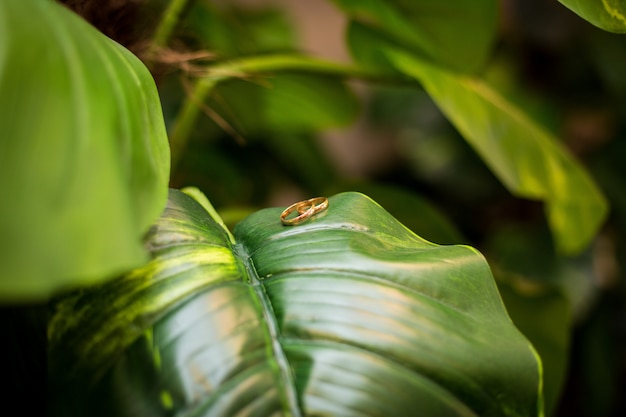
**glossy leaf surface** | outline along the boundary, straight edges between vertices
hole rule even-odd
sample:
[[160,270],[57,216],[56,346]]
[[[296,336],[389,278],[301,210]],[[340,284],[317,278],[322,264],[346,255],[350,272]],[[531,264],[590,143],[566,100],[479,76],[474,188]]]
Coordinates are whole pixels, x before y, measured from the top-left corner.
[[584,19],[596,26],[605,30],[618,33],[626,33],[626,0],[560,0],[558,1],[567,7]]
[[[213,416],[328,415],[379,416],[406,415],[487,416],[533,416],[541,414],[540,365],[532,346],[510,323],[485,260],[476,250],[465,246],[439,246],[420,239],[364,194],[344,193],[329,198],[329,209],[305,223],[288,228],[278,221],[282,208],[264,209],[239,222],[232,237],[196,200],[173,190],[166,210],[146,240],[155,257],[146,267],[88,292],[82,292],[58,301],[51,315],[49,369],[53,415],[209,415]],[[208,201],[199,198],[212,214]]]
[[[365,1],[343,0],[333,0],[356,24],[363,25],[389,40],[410,50],[424,58],[461,71],[472,72],[481,66],[489,53],[496,30],[498,5],[495,0],[450,0],[446,1],[432,0],[411,1],[407,0],[369,0]],[[376,45],[368,45],[365,39],[361,43],[363,48],[371,48],[371,53],[376,53]]]
[[461,75],[430,64],[402,51],[397,50],[388,52],[388,57],[397,68],[419,80],[441,110],[479,154],[485,162],[510,191],[517,196],[545,201],[548,220],[558,248],[564,253],[570,254],[579,252],[587,246],[604,220],[608,209],[604,196],[582,166],[562,147],[554,137],[480,79]]
[[2,300],[42,299],[59,289],[92,283],[133,268],[146,261],[147,255],[142,246],[142,236],[165,206],[169,166],[169,151],[158,95],[150,74],[140,61],[128,51],[106,37],[61,5],[47,0],[9,1],[0,2],[0,172],[0,186],[5,197],[0,205],[0,233],[3,243],[0,258],[3,268],[0,290]]

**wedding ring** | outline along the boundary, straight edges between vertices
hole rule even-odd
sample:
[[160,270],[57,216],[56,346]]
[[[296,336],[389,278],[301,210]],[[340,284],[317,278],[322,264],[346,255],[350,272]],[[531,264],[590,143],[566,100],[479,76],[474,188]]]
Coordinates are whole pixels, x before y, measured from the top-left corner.
[[[295,203],[291,205],[280,214],[280,219],[283,224],[289,226],[299,224],[307,220],[314,215],[327,209],[329,204],[327,198],[323,197],[317,197]],[[288,219],[286,217],[295,211],[299,214],[295,217]]]
[[324,197],[311,198],[311,199],[300,202],[301,203],[305,203],[298,207],[298,213],[302,214],[309,210],[305,208],[309,205],[313,207],[313,215],[325,210],[328,208],[328,199]]

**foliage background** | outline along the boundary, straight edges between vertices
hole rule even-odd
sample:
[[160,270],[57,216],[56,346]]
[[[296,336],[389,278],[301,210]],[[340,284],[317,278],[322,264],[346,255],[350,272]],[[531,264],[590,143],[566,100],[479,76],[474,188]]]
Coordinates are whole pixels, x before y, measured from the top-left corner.
[[[499,281],[501,292],[515,322],[535,343],[542,339],[554,352],[542,352],[545,368],[555,367],[553,380],[546,380],[546,389],[559,389],[559,374],[565,378],[563,393],[553,414],[560,416],[618,416],[626,406],[621,392],[626,384],[626,290],[623,273],[626,202],[623,198],[625,147],[626,43],[623,36],[607,33],[587,23],[557,2],[535,1],[501,1],[498,35],[485,75],[491,83],[553,133],[585,164],[610,200],[611,216],[590,248],[577,257],[557,256],[540,203],[512,197],[420,89],[376,83],[350,82],[361,112],[355,124],[327,129],[317,134],[285,132],[286,121],[276,121],[277,128],[263,133],[247,127],[245,120],[228,119],[237,136],[217,128],[206,118],[190,151],[174,176],[174,185],[198,184],[232,225],[242,214],[257,207],[283,205],[306,196],[356,189],[366,192],[417,233],[437,243],[469,243],[479,248],[488,258]],[[241,55],[253,48],[279,50],[301,48],[313,54],[341,61],[350,60],[341,40],[346,21],[330,2],[271,2],[247,1],[234,13],[224,6],[225,34],[207,34],[205,49]],[[309,108],[302,102],[303,114],[321,108],[332,109],[335,124],[345,124],[353,114],[348,100],[336,106],[322,97]],[[219,107],[219,93],[213,103],[223,117],[229,118],[228,109]],[[170,102],[167,89],[162,89],[165,104]],[[310,102],[312,91],[303,91]]]
[[[562,416],[617,416],[625,407],[621,393],[626,383],[626,289],[623,272],[626,201],[623,197],[625,150],[626,44],[623,37],[597,29],[555,1],[501,1],[498,35],[483,77],[554,135],[587,167],[610,201],[612,214],[590,247],[578,256],[558,255],[540,203],[513,197],[437,109],[428,95],[415,86],[349,81],[350,95],[332,81],[293,75],[282,80],[258,78],[224,84],[211,97],[210,110],[196,128],[187,152],[173,174],[172,186],[197,185],[207,194],[230,226],[258,207],[285,205],[310,195],[328,195],[348,189],[366,192],[417,233],[437,243],[468,243],[481,249],[493,267],[503,297],[516,324],[540,347],[546,370],[546,390],[564,390],[553,415]],[[189,13],[178,40],[194,50],[204,50],[220,58],[256,53],[303,50],[317,56],[349,62],[342,35],[347,20],[329,1],[228,1],[214,2],[201,13]],[[164,72],[158,79],[167,120],[172,124],[184,93],[180,72]],[[268,110],[267,89],[279,97]],[[183,73],[183,78],[193,78],[192,72]]]
[[[546,368],[546,387],[558,401],[551,405],[556,416],[617,416],[626,408],[621,394],[626,383],[626,285],[623,278],[624,240],[626,229],[623,165],[626,160],[624,137],[626,130],[626,43],[623,37],[598,30],[555,1],[507,0],[501,2],[498,33],[488,64],[482,71],[484,78],[556,136],[587,167],[610,201],[612,214],[590,247],[578,256],[558,255],[540,203],[516,198],[507,191],[418,86],[392,82],[349,81],[347,87],[335,78],[290,73],[281,78],[257,77],[226,82],[213,93],[192,133],[187,149],[173,169],[171,187],[199,186],[231,227],[249,213],[263,207],[283,205],[313,195],[329,195],[349,189],[367,193],[418,234],[436,243],[468,243],[480,249],[490,262],[509,312],[520,329],[538,346]],[[199,67],[215,60],[258,53],[303,51],[347,63],[342,32],[347,20],[329,1],[200,1],[182,11],[182,21],[165,50],[149,51],[145,45],[168,2],[163,0],[94,2],[71,0],[65,2],[108,35],[152,64],[170,133]],[[7,326],[20,327],[19,321],[8,318]]]

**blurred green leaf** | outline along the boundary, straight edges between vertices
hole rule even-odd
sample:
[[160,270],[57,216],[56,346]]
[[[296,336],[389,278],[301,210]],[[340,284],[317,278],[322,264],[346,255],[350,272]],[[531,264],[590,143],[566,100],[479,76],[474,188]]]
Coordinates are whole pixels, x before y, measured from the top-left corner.
[[593,259],[585,253],[577,258],[564,258],[557,255],[552,247],[547,225],[528,222],[525,224],[513,223],[501,225],[490,233],[484,245],[484,252],[491,266],[503,300],[512,319],[517,326],[533,344],[542,359],[544,374],[544,392],[546,415],[552,415],[558,404],[566,381],[568,367],[570,363],[571,339],[575,320],[579,320],[583,309],[587,312],[590,300],[595,298],[596,294],[590,282],[592,278],[584,273],[591,274]]
[[389,59],[402,71],[418,79],[443,112],[481,156],[485,162],[511,192],[518,196],[545,201],[548,220],[555,237],[557,248],[564,253],[571,254],[582,251],[589,243],[604,220],[608,210],[605,198],[581,165],[561,146],[555,138],[481,80],[451,72],[423,61],[408,53],[397,50],[388,50]]
[[506,272],[496,270],[494,274],[498,283],[498,287],[508,312],[517,328],[526,336],[533,345],[541,358],[543,371],[543,389],[546,415],[552,415],[559,401],[565,380],[569,357],[570,343],[570,334],[572,326],[572,318],[570,306],[564,294],[554,287],[525,280],[507,277]]
[[[411,1],[407,0],[370,0],[364,1],[342,0],[333,0],[358,25],[362,25],[391,41],[408,49],[422,57],[461,71],[472,72],[481,67],[490,52],[496,32],[498,5],[496,0],[450,0],[446,1],[432,0]],[[352,36],[351,47],[377,54],[376,46],[368,44],[365,39],[361,39]]]
[[[256,131],[264,134],[313,131],[348,123],[356,117],[357,102],[353,95],[339,79],[354,76],[379,79],[382,74],[358,67],[340,64],[296,54],[258,55],[222,62],[211,66],[195,84],[191,93],[178,114],[171,131],[170,144],[174,166],[184,151],[200,111],[200,103],[205,103],[212,92],[214,105],[202,108],[213,114],[213,119],[226,130],[236,132],[248,128],[247,134]],[[220,89],[227,97],[220,94]]]
[[573,11],[581,17],[596,26],[608,31],[619,33],[626,33],[626,0],[560,0],[558,1]]
[[[248,149],[239,150],[233,146],[227,149],[223,149],[215,144],[211,144],[206,141],[197,140],[191,142],[181,165],[184,169],[177,171],[171,181],[176,184],[196,186],[212,197],[213,201],[218,205],[225,204],[243,204],[249,200],[253,192],[253,183],[257,178],[248,176],[247,171],[256,166],[253,161],[249,161],[248,155],[242,155],[243,151]],[[257,177],[263,180],[267,178],[265,173],[257,172]]]
[[285,73],[273,76],[258,76],[251,80],[239,80],[225,81],[216,87],[209,102],[210,107],[214,109],[236,130],[245,136],[253,134],[264,134],[311,131],[317,131],[333,127],[345,126],[354,120],[358,113],[358,102],[352,92],[339,80],[330,77],[308,74]]
[[525,277],[529,277],[542,283],[554,285],[559,283],[558,268],[559,259],[555,252],[547,225],[529,221],[522,223],[510,222],[508,223],[502,222],[488,234],[481,248],[490,261],[495,263],[503,270]]
[[291,180],[299,184],[309,190],[314,194],[319,194],[328,184],[333,182],[335,178],[335,171],[323,149],[322,150],[316,137],[312,134],[287,134],[278,133],[267,135],[262,139],[266,147],[271,150],[273,155],[278,161]]
[[4,1],[0,3],[0,97],[0,188],[5,196],[0,207],[0,235],[3,241],[0,256],[3,272],[0,281],[0,297],[4,300],[42,299],[63,288],[90,284],[138,266],[148,258],[142,244],[142,236],[161,212],[166,201],[169,170],[169,151],[159,100],[153,79],[140,61],[124,48],[107,38],[64,7],[51,1],[33,0],[29,1]]
[[623,340],[618,335],[622,334],[623,322],[619,313],[624,304],[624,293],[618,296],[619,290],[604,295],[599,302],[597,308],[587,322],[582,325],[577,335],[580,340],[578,350],[574,352],[578,357],[576,358],[579,367],[572,369],[580,379],[581,388],[585,394],[585,401],[580,404],[581,409],[581,415],[609,417],[621,415],[623,410],[623,368],[615,365],[622,362],[624,357]]
[[271,208],[254,213],[236,226],[234,245],[225,230],[198,203],[180,192],[171,191],[168,207],[146,239],[155,259],[121,279],[56,300],[49,323],[51,415],[161,416],[172,415],[324,415],[541,416],[540,367],[535,351],[509,320],[484,257],[468,246],[440,246],[423,241],[363,194],[345,193],[330,197],[328,210],[295,227],[284,227],[278,218],[283,208]]
[[603,82],[603,86],[606,92],[614,96],[621,102],[626,95],[626,77],[623,76],[626,72],[626,44],[623,36],[619,36],[614,34],[601,31],[590,31],[589,35],[584,38],[585,44],[585,54],[593,65],[601,78]]
[[295,33],[289,21],[281,10],[269,8],[252,9],[240,7],[226,3],[221,6],[217,6],[208,2],[195,2],[184,21],[182,31],[192,37],[198,39],[200,46],[223,57],[241,56],[250,54],[296,50]]

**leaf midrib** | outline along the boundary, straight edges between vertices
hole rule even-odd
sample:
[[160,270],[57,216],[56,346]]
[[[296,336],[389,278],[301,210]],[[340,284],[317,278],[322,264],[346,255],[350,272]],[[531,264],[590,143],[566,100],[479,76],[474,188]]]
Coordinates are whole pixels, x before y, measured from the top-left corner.
[[233,253],[244,265],[249,284],[260,304],[262,314],[269,333],[268,345],[271,350],[271,354],[275,359],[279,369],[279,375],[282,386],[282,401],[286,406],[290,416],[295,417],[303,417],[298,399],[298,395],[294,378],[287,356],[279,340],[280,332],[272,304],[267,294],[264,286],[255,268],[254,263],[245,246],[241,244],[235,244],[233,247]]

